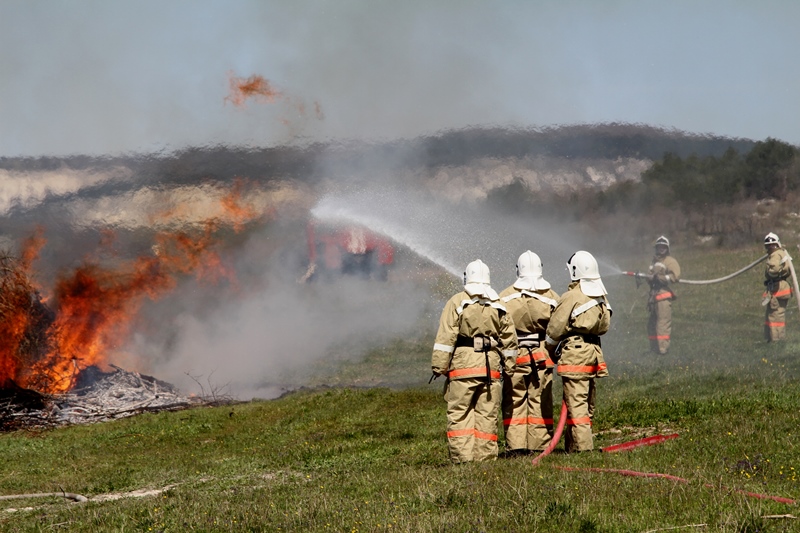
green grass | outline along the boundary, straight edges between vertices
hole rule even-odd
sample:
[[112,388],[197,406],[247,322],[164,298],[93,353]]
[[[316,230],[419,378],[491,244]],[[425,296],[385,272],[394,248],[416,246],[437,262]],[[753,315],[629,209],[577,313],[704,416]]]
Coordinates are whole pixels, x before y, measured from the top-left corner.
[[[441,380],[427,386],[433,323],[420,326],[419,336],[376,347],[360,363],[334,357],[310,381],[316,388],[295,392],[277,400],[145,415],[104,424],[0,435],[0,494],[64,491],[93,495],[171,487],[153,496],[76,504],[56,498],[0,501],[0,531],[437,531],[635,532],[700,524],[675,531],[798,531],[800,527],[795,520],[764,518],[769,515],[799,514],[796,506],[747,497],[736,490],[800,499],[800,456],[796,437],[800,413],[797,311],[790,309],[788,339],[784,345],[768,345],[761,339],[760,267],[731,281],[708,287],[680,286],[674,309],[673,347],[666,358],[648,354],[644,286],[637,291],[632,278],[607,277],[614,310],[613,329],[603,341],[612,376],[599,382],[595,429],[597,448],[662,431],[678,432],[681,438],[620,454],[553,454],[535,468],[526,457],[452,466],[447,458]],[[757,252],[676,253],[688,279],[718,278],[758,257]],[[560,470],[556,467],[624,469],[671,474],[688,479],[689,483],[619,476],[615,474]],[[7,513],[7,507],[34,509]]]

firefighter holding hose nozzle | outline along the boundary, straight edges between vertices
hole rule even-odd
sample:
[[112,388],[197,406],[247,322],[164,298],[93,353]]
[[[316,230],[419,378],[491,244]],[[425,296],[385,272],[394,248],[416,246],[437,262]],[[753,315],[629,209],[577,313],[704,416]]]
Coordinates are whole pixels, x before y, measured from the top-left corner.
[[518,347],[514,326],[497,293],[491,288],[489,268],[479,259],[468,264],[464,276],[464,289],[449,299],[442,312],[431,360],[433,374],[446,376],[444,398],[447,403],[447,435],[450,458],[455,463],[493,459],[498,455],[497,429],[502,390],[501,366],[509,375],[514,373]]
[[670,243],[666,236],[661,236],[654,242],[654,256],[646,278],[650,287],[648,302],[649,317],[648,326],[648,335],[651,351],[663,355],[668,353],[671,339],[672,311],[672,301],[676,300],[676,295],[671,285],[679,282],[681,273],[679,264],[670,254]]
[[778,236],[771,232],[764,238],[764,245],[768,256],[766,261],[763,299],[762,304],[765,308],[765,324],[764,329],[765,339],[768,343],[785,340],[785,315],[788,301],[792,294],[792,289],[787,280],[791,277],[790,265],[791,257],[781,244]]
[[595,405],[595,378],[608,377],[608,372],[599,338],[609,330],[612,311],[606,297],[607,292],[600,277],[597,261],[588,251],[578,251],[569,258],[567,265],[571,281],[568,291],[561,296],[547,326],[545,342],[548,351],[557,363],[557,371],[562,380],[564,399],[568,410],[567,427],[565,434],[565,448],[567,452],[593,451],[592,422]]
[[503,379],[503,394],[502,409],[507,454],[512,455],[543,451],[550,443],[553,433],[553,401],[552,394],[553,364],[544,345],[544,336],[551,314],[557,303],[558,295],[543,277],[542,262],[538,255],[529,250],[520,255],[516,264],[517,280],[500,293],[502,304],[506,307],[514,325],[519,345],[519,351],[516,358],[516,370]]

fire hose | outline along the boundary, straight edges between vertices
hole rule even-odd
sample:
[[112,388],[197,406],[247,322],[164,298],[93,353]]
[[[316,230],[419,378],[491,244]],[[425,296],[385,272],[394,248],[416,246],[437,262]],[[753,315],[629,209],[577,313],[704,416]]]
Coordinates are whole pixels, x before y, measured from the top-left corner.
[[[719,283],[733,278],[751,269],[760,263],[767,259],[768,255],[766,254],[754,262],[735,272],[726,276],[720,278],[708,280],[691,280],[681,279],[677,281],[680,283],[698,285],[703,285]],[[647,275],[638,272],[628,271],[624,271],[623,275],[633,276],[639,279],[647,278]]]
[[[768,258],[768,254],[766,254],[750,264],[735,272],[726,276],[720,278],[708,280],[691,280],[681,279],[677,281],[680,283],[695,285],[705,285],[719,283],[733,278],[751,269]],[[787,255],[791,279],[794,294],[798,296],[797,300],[798,310],[800,310],[800,286],[791,256]],[[638,287],[638,280],[647,278],[648,276],[637,271],[623,271],[624,275],[632,276],[636,278]]]
[[[678,438],[679,434],[672,434],[668,435],[659,435],[626,442],[602,448],[601,451],[605,453],[612,453],[631,450],[638,447],[647,446],[658,444],[671,439]],[[546,449],[539,455],[532,460],[532,465],[537,465],[541,459],[548,455],[554,450],[561,438],[566,422],[568,415],[568,409],[565,401],[562,400],[561,410],[558,424],[550,443]]]
[[0,500],[24,499],[42,497],[61,497],[77,502],[85,502],[89,500],[84,496],[79,494],[64,492],[55,492],[53,493],[40,493],[24,494],[6,495],[0,496]]
[[[690,483],[690,480],[668,474],[636,471],[624,469],[590,468],[564,467],[556,466],[555,468],[564,471],[585,471],[603,473],[614,473],[625,476],[666,479],[682,483]],[[678,433],[668,435],[659,435],[626,442],[602,448],[601,452],[608,453],[625,451],[644,446],[658,444],[678,437]],[[567,409],[566,402],[562,401],[561,411],[559,421],[549,446],[539,455],[532,460],[532,465],[536,466],[540,460],[551,453],[559,442],[567,421]],[[783,497],[757,493],[722,486],[721,489],[759,499],[769,499],[777,502],[795,505],[797,501]],[[715,485],[705,483],[704,488],[717,488]]]
[[[614,473],[625,476],[668,479],[676,482],[689,484],[691,480],[668,474],[644,472],[622,469],[561,467],[557,466],[554,468],[564,471],[584,471],[600,473]],[[767,499],[782,503],[793,505],[797,504],[797,501],[789,498],[745,491],[740,489],[732,489],[721,485],[722,490],[729,491],[758,499]],[[703,483],[704,488],[717,488],[716,486],[708,483]]]

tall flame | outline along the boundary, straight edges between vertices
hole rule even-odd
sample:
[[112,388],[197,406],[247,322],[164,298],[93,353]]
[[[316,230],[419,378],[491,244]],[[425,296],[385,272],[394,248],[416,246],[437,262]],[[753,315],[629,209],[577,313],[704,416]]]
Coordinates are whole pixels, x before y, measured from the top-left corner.
[[[124,347],[138,314],[146,300],[156,300],[174,289],[182,276],[193,275],[202,282],[215,283],[226,281],[233,289],[237,286],[235,272],[223,261],[219,251],[219,219],[209,219],[200,231],[164,232],[156,235],[150,253],[126,262],[117,260],[113,266],[104,266],[99,261],[88,259],[74,271],[61,273],[57,277],[50,301],[54,302],[53,316],[40,316],[46,308],[38,297],[38,292],[30,280],[30,266],[45,243],[41,227],[27,240],[12,275],[0,276],[0,370],[0,386],[10,378],[20,385],[46,392],[61,392],[72,388],[78,370],[94,364],[104,368]],[[243,203],[242,198],[247,182],[238,179],[221,201],[226,218],[238,232],[248,222],[263,217],[254,206]],[[113,240],[113,232],[103,231],[102,246],[109,246]],[[39,341],[32,349],[24,344]],[[31,336],[32,329],[41,335]]]

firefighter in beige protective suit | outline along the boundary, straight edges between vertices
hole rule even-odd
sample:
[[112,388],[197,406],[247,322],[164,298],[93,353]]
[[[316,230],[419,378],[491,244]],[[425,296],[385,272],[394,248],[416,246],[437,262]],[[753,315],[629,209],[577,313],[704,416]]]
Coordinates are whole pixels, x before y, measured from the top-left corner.
[[519,257],[516,265],[518,280],[500,293],[501,302],[506,307],[515,327],[519,345],[516,361],[516,371],[504,378],[502,409],[507,452],[514,454],[544,450],[550,443],[553,432],[553,413],[552,384],[553,364],[544,345],[544,336],[551,314],[557,303],[558,296],[542,276],[542,264],[538,255],[528,250]]
[[567,452],[589,451],[593,449],[592,424],[595,402],[595,379],[609,376],[601,347],[600,337],[610,329],[611,309],[605,296],[607,292],[600,277],[597,262],[591,254],[585,251],[578,251],[568,260],[567,265],[572,282],[568,290],[560,298],[551,316],[546,332],[546,347],[557,364],[557,371],[562,380],[564,398],[568,411],[565,445]]
[[765,307],[765,324],[764,329],[766,342],[782,341],[785,337],[785,316],[788,300],[792,294],[791,287],[787,280],[791,277],[790,265],[791,258],[780,242],[778,236],[774,233],[769,233],[764,240],[765,249],[768,255],[766,262],[765,275],[765,290],[762,303]]
[[445,375],[447,379],[443,395],[447,404],[447,433],[450,457],[454,463],[492,459],[498,456],[497,428],[502,392],[501,369],[510,374],[514,373],[518,346],[514,326],[496,292],[491,288],[489,268],[479,259],[469,264],[464,274],[464,290],[451,297],[443,309],[432,355],[432,370],[435,375]]
[[680,267],[677,261],[670,255],[669,240],[664,236],[660,236],[654,243],[654,255],[647,278],[650,288],[648,303],[649,316],[648,327],[648,334],[651,351],[662,355],[668,353],[671,337],[672,312],[671,314],[672,301],[676,299],[676,295],[670,286],[680,280]]

